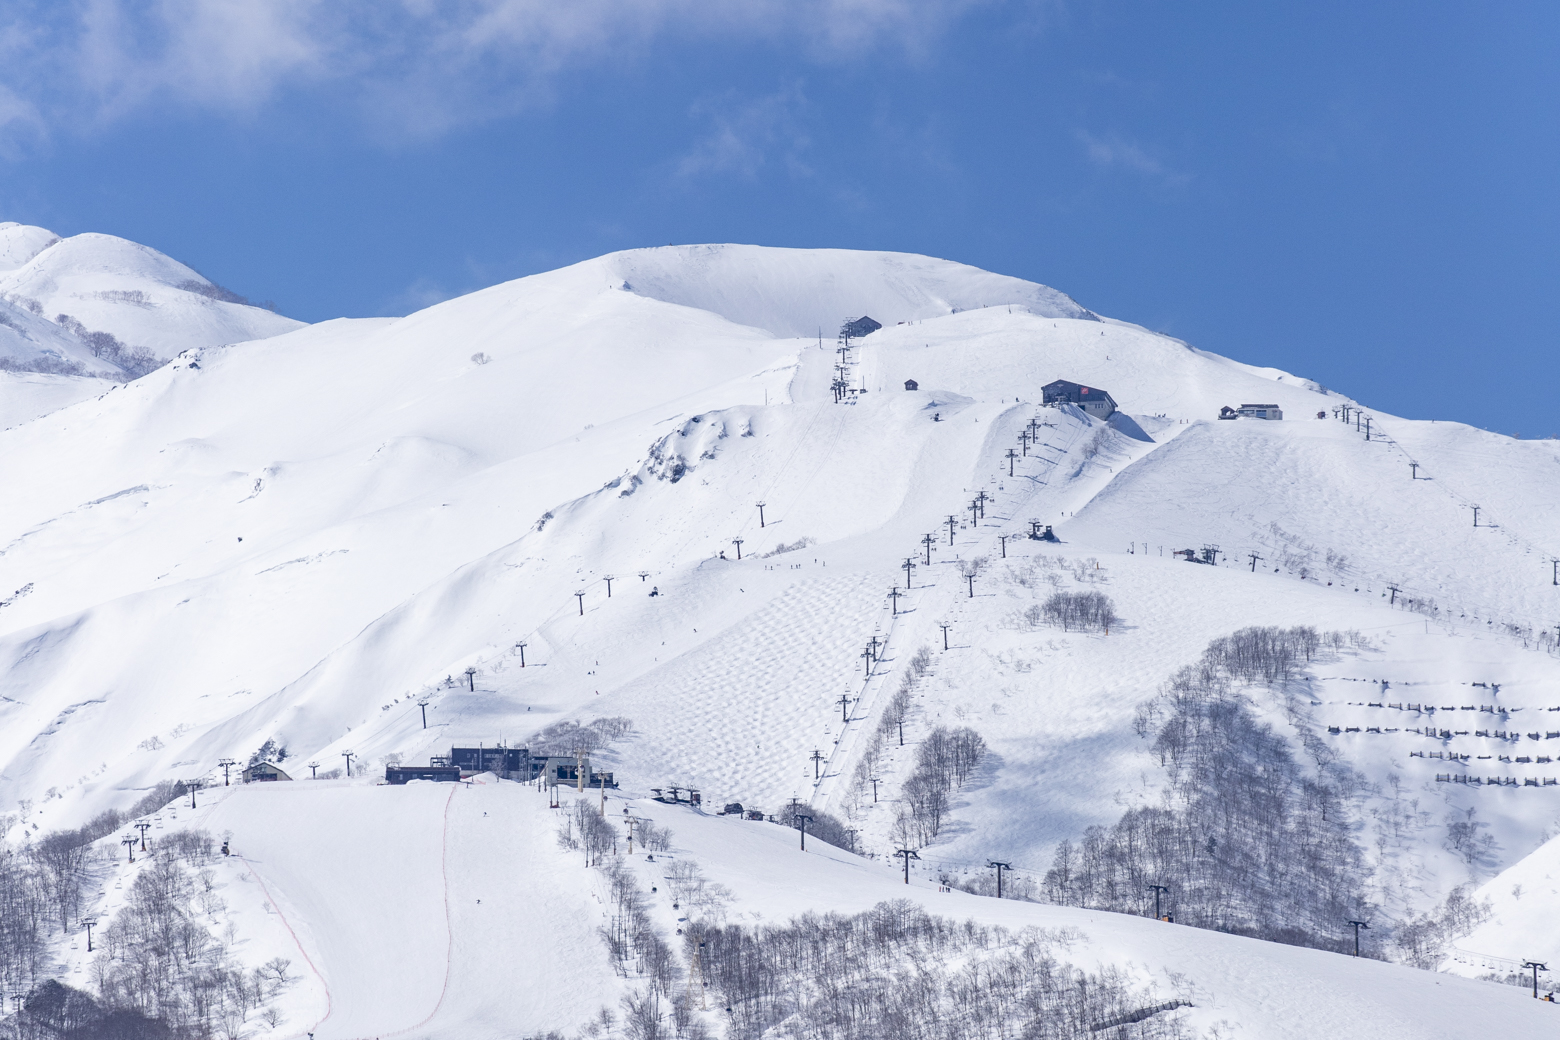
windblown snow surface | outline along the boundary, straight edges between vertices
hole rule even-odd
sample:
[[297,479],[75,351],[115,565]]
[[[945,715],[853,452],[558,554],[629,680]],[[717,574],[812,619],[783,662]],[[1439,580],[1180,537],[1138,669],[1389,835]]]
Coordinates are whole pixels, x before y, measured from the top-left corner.
[[[386,761],[423,762],[455,743],[524,743],[548,724],[623,715],[635,730],[596,759],[618,777],[607,816],[629,807],[672,828],[672,852],[633,862],[649,888],[666,862],[688,859],[732,891],[731,919],[750,923],[907,897],[944,916],[1079,931],[1068,957],[1083,968],[1111,964],[1192,1007],[1173,1012],[1205,1035],[1260,1038],[1553,1036],[1558,1012],[1475,965],[1560,956],[1555,824],[1560,817],[1560,689],[1551,642],[1560,450],[1456,425],[1371,413],[1371,438],[1334,414],[1351,400],[1288,373],[1241,364],[1092,313],[1057,291],[943,261],[900,254],[697,245],[622,253],[494,287],[399,319],[337,320],[230,346],[213,343],[197,296],[175,362],[147,376],[0,432],[0,802],[27,807],[10,838],[79,824],[173,777],[215,780],[196,809],[168,807],[155,825],[231,832],[236,853],[216,868],[243,961],[286,956],[308,971],[256,1037],[518,1036],[577,1027],[624,990],[596,933],[608,916],[602,878],[558,845],[546,795],[487,775],[465,785],[380,786]],[[1360,824],[1383,914],[1405,918],[1470,882],[1504,891],[1497,913],[1436,973],[1113,914],[944,891],[1001,858],[1020,876],[1042,876],[1058,843],[1156,798],[1163,772],[1134,727],[1134,709],[1215,638],[1252,624],[1358,631],[1361,645],[1319,657],[1305,679],[1310,709],[1281,732],[1312,731],[1370,781]],[[972,726],[991,751],[905,884],[892,853],[891,813],[916,740],[935,724]],[[650,801],[651,790],[675,784],[772,812],[793,798],[852,822],[866,856],[795,841],[795,831]],[[1052,562],[1062,587],[1105,591],[1123,620],[1105,635],[1021,624],[1037,592],[1014,577],[1037,560]],[[903,748],[887,749],[878,805],[848,783],[888,701],[922,647],[932,654]],[[285,746],[295,782],[222,787],[221,759],[245,761],[266,740]],[[1055,378],[1108,389],[1123,411],[1107,423],[1038,402]],[[41,293],[51,252],[10,226],[5,291]],[[884,324],[847,353],[849,402],[834,403],[837,327],[863,313]],[[106,873],[96,909],[110,919],[140,862]],[[1284,421],[1216,421],[1221,405],[1279,404]],[[339,768],[351,751],[355,778],[308,781],[308,762]],[[84,950],[60,949],[67,981],[90,976]],[[1220,545],[1218,566],[1191,565],[1171,552]],[[1447,826],[1473,819],[1478,842],[1453,847]],[[1028,539],[1032,519],[1054,526],[1059,544]],[[873,636],[887,645],[869,673],[861,652]],[[1408,733],[1438,721],[1453,737]],[[972,586],[960,565],[987,558]],[[678,915],[657,903],[669,937]]]

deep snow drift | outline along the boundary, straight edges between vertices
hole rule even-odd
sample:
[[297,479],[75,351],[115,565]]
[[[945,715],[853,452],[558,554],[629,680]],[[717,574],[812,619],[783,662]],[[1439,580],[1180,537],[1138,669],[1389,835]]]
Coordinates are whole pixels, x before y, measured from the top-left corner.
[[[772,812],[793,797],[848,821],[871,860],[833,854],[766,870],[794,832],[673,812],[678,846],[734,891],[733,914],[862,908],[893,895],[893,813],[916,745],[935,724],[973,727],[991,749],[936,841],[920,849],[918,896],[945,913],[1081,929],[1092,962],[1127,963],[1198,1005],[1188,1021],[1249,1036],[1349,1035],[1468,1036],[1481,1015],[1533,1036],[1545,1011],[1511,988],[1374,964],[1112,915],[936,892],[936,879],[970,880],[994,857],[1037,880],[1058,843],[1158,796],[1162,772],[1134,726],[1134,710],[1213,639],[1250,624],[1355,631],[1354,642],[1313,662],[1301,712],[1252,694],[1285,732],[1312,734],[1362,775],[1360,836],[1375,880],[1361,898],[1400,920],[1520,862],[1549,836],[1560,730],[1553,641],[1557,446],[1371,412],[1370,439],[1337,412],[1356,403],[1288,373],[1240,364],[1090,312],[1057,291],[942,261],[896,254],[700,246],[630,251],[487,289],[401,319],[338,320],[231,346],[208,338],[147,377],[0,432],[0,486],[22,489],[0,512],[0,799],[27,809],[10,837],[79,823],[165,779],[201,776],[274,740],[299,778],[353,759],[369,778],[238,789],[199,811],[204,827],[233,831],[245,864],[223,863],[231,888],[248,869],[297,936],[253,908],[236,922],[260,952],[294,940],[318,974],[292,991],[280,1037],[319,1020],[321,1039],[428,1028],[498,1035],[483,973],[543,941],[569,953],[519,1027],[568,1029],[619,992],[594,935],[600,881],[564,865],[542,796],[509,783],[469,788],[368,788],[388,760],[422,762],[459,741],[522,744],[550,723],[623,715],[635,733],[600,756],[632,799],[673,783]],[[853,780],[885,707],[924,648],[906,749],[882,748],[880,802]],[[1104,591],[1123,620],[1106,635],[1036,626],[1028,613],[1053,590]],[[503,918],[409,901],[403,923],[367,920],[392,891],[436,892],[435,861],[445,863],[444,892],[493,890]],[[1041,403],[1041,386],[1060,378],[1108,390],[1123,410],[1108,423]],[[1480,953],[1523,959],[1540,934],[1486,925]],[[832,330],[862,313],[884,325],[840,354]],[[1217,421],[1220,407],[1277,403],[1284,421]],[[1553,921],[1558,897],[1528,880],[1520,909]],[[404,823],[405,863],[389,870],[376,833]],[[402,968],[379,951],[395,937],[416,938],[419,959]],[[1217,544],[1217,567],[1170,555]],[[1031,520],[1054,527],[1059,543],[1030,540]],[[517,859],[535,884],[505,888]]]

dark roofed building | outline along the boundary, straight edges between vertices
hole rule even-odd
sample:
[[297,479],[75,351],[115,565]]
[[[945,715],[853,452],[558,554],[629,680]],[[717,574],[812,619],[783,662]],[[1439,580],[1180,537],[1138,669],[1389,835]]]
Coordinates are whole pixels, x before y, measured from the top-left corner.
[[292,779],[288,774],[273,763],[267,762],[257,762],[246,768],[242,774],[243,783],[260,782],[288,781]]
[[528,780],[534,776],[529,750],[524,748],[479,747],[452,747],[446,764],[466,775],[484,772],[491,772],[508,778],[517,774]]
[[848,320],[841,326],[840,336],[848,339],[864,337],[880,329],[882,325],[867,315],[857,318]]
[[913,379],[907,379],[904,384],[904,389],[907,391],[914,391],[918,390],[918,382]]
[[386,780],[388,784],[399,785],[414,780],[449,782],[459,782],[461,778],[461,769],[453,766],[386,766]]
[[1108,392],[1097,387],[1090,387],[1059,379],[1042,387],[1042,402],[1048,405],[1064,403],[1072,403],[1083,409],[1087,414],[1103,419],[1108,418],[1118,407]]

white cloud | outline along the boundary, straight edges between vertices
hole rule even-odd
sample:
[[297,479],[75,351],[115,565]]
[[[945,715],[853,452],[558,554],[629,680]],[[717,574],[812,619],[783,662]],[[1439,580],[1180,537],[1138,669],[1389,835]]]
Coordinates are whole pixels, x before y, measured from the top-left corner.
[[769,96],[738,103],[729,98],[701,102],[694,110],[694,115],[708,117],[714,129],[678,162],[678,173],[685,177],[708,173],[732,173],[751,178],[770,160],[778,156],[793,176],[807,176],[812,172],[800,158],[810,143],[802,127],[800,113],[806,102],[799,86],[792,86]]
[[1081,130],[1076,133],[1091,161],[1100,166],[1119,168],[1171,183],[1181,183],[1188,179],[1185,175],[1173,171],[1138,145],[1115,134],[1100,137]]
[[950,22],[971,6],[1001,0],[494,0],[12,0],[0,30],[0,101],[9,96],[53,127],[93,123],[159,104],[225,112],[255,111],[283,91],[319,91],[333,103],[352,105],[387,131],[428,133],[505,114],[546,98],[552,77],[562,69],[614,59],[675,34],[679,40],[768,40],[801,49],[818,60],[837,60],[883,46],[913,52],[929,48]]

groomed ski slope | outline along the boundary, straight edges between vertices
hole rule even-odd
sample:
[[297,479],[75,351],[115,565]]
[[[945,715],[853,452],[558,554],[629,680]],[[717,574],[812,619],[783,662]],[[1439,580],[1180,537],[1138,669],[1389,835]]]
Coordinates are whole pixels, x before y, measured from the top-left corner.
[[[1518,728],[1560,704],[1554,662],[1531,633],[1551,621],[1556,446],[1371,413],[1387,440],[1368,440],[1332,415],[1347,400],[1289,374],[1239,364],[1089,312],[1055,291],[922,257],[747,247],[685,247],[620,254],[483,291],[404,318],[328,322],[262,341],[196,351],[131,385],[0,432],[0,484],[28,489],[0,515],[0,796],[33,799],[32,824],[69,827],[167,777],[191,775],[277,739],[295,763],[422,761],[456,741],[524,741],[553,721],[625,715],[636,733],[599,758],[635,797],[670,782],[772,810],[792,796],[849,819],[880,854],[916,738],[937,723],[974,726],[993,750],[921,869],[962,874],[1000,855],[1035,877],[1057,842],[1155,795],[1160,774],[1132,726],[1132,709],[1214,638],[1251,623],[1359,630],[1366,644],[1315,663],[1306,721],[1372,781],[1365,835],[1386,913],[1411,913],[1519,861],[1544,840],[1557,789],[1438,784],[1448,765],[1413,753],[1463,749],[1484,773],[1539,780],[1560,772],[1496,760],[1505,747],[1483,738],[1409,739],[1427,704],[1456,711],[1505,706]],[[432,798],[315,783],[229,795],[219,810],[261,881],[273,859],[278,907],[294,899],[303,929],[327,927],[336,875],[283,847],[342,844],[315,830],[313,799]],[[1498,987],[1246,942],[1307,980],[1384,970],[1384,1007],[1423,1001],[1447,985],[1492,1015],[1510,995]],[[848,782],[884,705],[920,647],[934,651],[905,751],[888,753],[885,802],[874,808]],[[1031,628],[1022,614],[1055,588],[1106,591],[1125,622],[1105,637]],[[849,354],[854,403],[831,402],[835,343],[805,333],[865,310],[886,325]],[[1107,424],[1039,404],[1041,386],[1058,377],[1108,389],[1126,413]],[[1152,924],[1096,915],[1102,959],[1145,957],[1121,935],[1164,934]],[[1475,861],[1445,846],[1446,825],[1474,808],[1494,840]],[[382,1035],[378,1008],[331,998],[342,1035]],[[1277,402],[1286,421],[1213,421],[1220,405]],[[321,941],[317,965],[325,980],[373,957]],[[546,825],[514,818],[540,872],[554,847]],[[432,848],[419,822],[406,879],[428,888]],[[1171,551],[1220,544],[1220,567],[1188,565]],[[715,845],[697,855],[708,874],[743,874]],[[537,1010],[537,1028],[573,1027],[570,1004]],[[1405,610],[1386,585],[1438,603],[1434,616]],[[264,798],[308,798],[309,809],[266,817]],[[1280,1029],[1310,1029],[1318,1003],[1302,1000]],[[859,653],[874,634],[889,645],[870,675]],[[596,991],[571,994],[593,1005],[616,1000],[607,972]],[[1026,539],[1032,518],[1054,526],[1059,545]],[[406,937],[437,946],[436,913]],[[590,930],[575,930],[579,956],[603,956]],[[999,912],[1062,916],[1071,911],[1010,903]],[[401,1029],[427,1001],[408,985]],[[1374,829],[1393,816],[1411,821],[1381,844]],[[498,963],[532,948],[498,936]],[[984,556],[972,597],[962,566]],[[1009,459],[1037,418],[1039,442]],[[805,906],[829,897],[797,879]],[[1243,941],[1194,933],[1211,950]],[[930,892],[960,908],[983,901]]]

